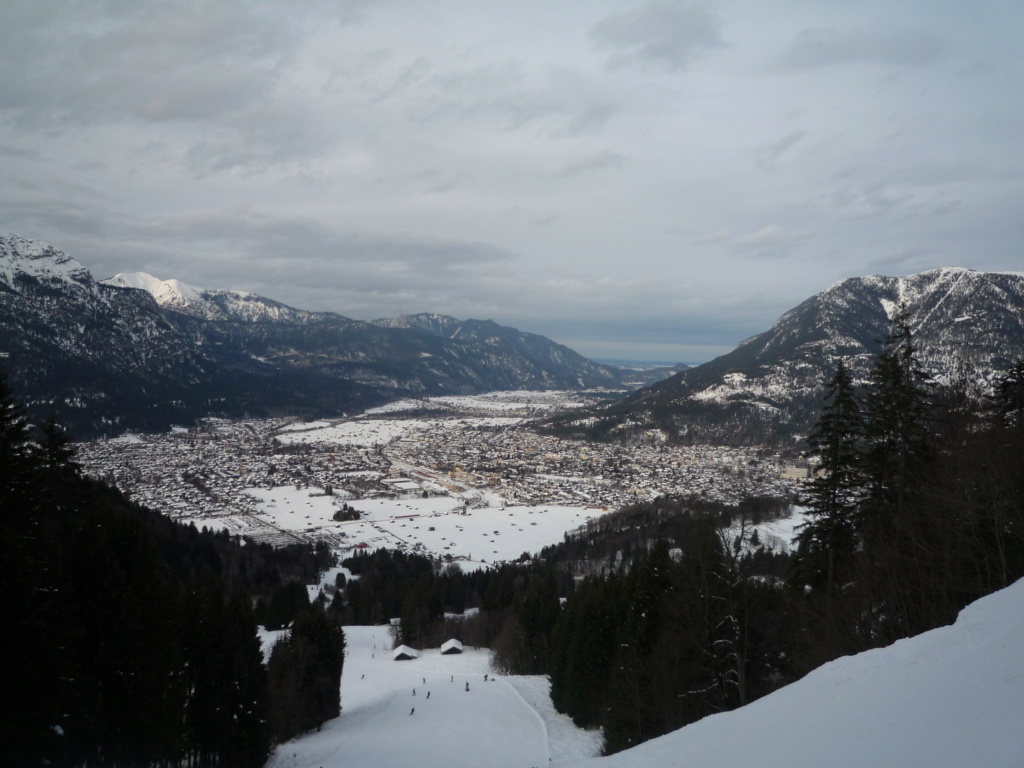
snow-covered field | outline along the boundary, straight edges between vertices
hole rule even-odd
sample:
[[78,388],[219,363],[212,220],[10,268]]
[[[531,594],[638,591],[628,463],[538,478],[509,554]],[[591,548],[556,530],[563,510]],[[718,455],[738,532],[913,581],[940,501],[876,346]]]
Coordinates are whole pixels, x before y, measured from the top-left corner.
[[464,411],[521,411],[527,409],[534,411],[549,411],[558,409],[583,407],[594,399],[578,392],[510,390],[473,395],[432,397],[420,400],[401,400],[367,410],[363,415],[372,416],[423,408],[441,410]]
[[290,425],[276,435],[277,440],[283,444],[312,444],[371,447],[377,445],[385,445],[393,440],[418,431],[430,429],[434,424],[432,420],[418,419],[366,419],[362,420],[347,420],[334,423],[321,421]]
[[456,766],[507,768],[562,766],[600,753],[600,734],[580,730],[551,707],[544,677],[508,678],[493,675],[487,650],[466,648],[461,655],[441,655],[439,649],[422,651],[418,659],[393,662],[388,627],[345,627],[347,650],[342,685],[342,716],[325,724],[321,730],[280,746],[268,764],[270,768],[371,768],[452,768]]
[[482,567],[486,564],[516,559],[524,552],[535,553],[545,546],[559,542],[565,533],[604,513],[603,509],[548,505],[534,507],[503,506],[499,497],[483,497],[483,501],[494,506],[466,507],[461,497],[442,497],[398,499],[367,499],[352,501],[351,505],[364,515],[359,521],[335,522],[331,519],[338,508],[331,497],[310,495],[310,490],[284,486],[271,489],[252,488],[246,492],[256,498],[261,517],[282,530],[334,533],[350,547],[365,543],[370,549],[398,547],[440,557],[448,555],[468,568]]
[[280,746],[269,763],[270,768],[424,768],[464,766],[619,768],[733,768],[751,764],[762,768],[899,766],[903,768],[1021,768],[1024,759],[1024,580],[965,609],[955,624],[883,648],[831,662],[795,683],[740,710],[719,714],[615,756],[598,759],[599,735],[581,731],[551,709],[543,678],[499,678],[484,683],[483,674],[492,675],[485,651],[468,650],[462,656],[444,656],[428,650],[415,661],[392,662],[386,627],[346,627],[348,650],[342,687],[343,714],[316,732]]
[[434,428],[438,421],[427,419],[392,419],[370,418],[412,410],[425,410],[437,412],[438,416],[449,418],[456,414],[473,414],[468,420],[476,426],[511,426],[521,422],[524,416],[561,409],[582,407],[589,400],[578,393],[560,392],[506,391],[467,396],[445,396],[428,398],[421,400],[401,400],[368,410],[361,417],[331,421],[297,422],[280,428],[274,437],[283,444],[311,444],[367,447],[386,444],[396,439]]
[[[743,542],[743,548],[748,551],[753,550],[760,546],[772,549],[776,552],[787,552],[793,550],[793,541],[799,532],[798,528],[808,521],[805,508],[797,506],[792,506],[789,516],[759,523],[744,533],[746,537]],[[736,519],[726,533],[727,540],[732,541],[741,533],[740,523]],[[757,545],[753,544],[750,540],[753,531],[757,532]]]

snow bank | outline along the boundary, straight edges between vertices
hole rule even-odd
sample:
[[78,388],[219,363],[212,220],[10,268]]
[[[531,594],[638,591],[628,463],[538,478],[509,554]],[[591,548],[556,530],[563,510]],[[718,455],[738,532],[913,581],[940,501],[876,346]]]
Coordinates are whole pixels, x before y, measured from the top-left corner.
[[742,709],[717,715],[622,753],[582,764],[590,768],[700,767],[707,768],[755,765],[759,768],[899,766],[903,768],[959,768],[976,765],[988,768],[1021,768],[1024,759],[1024,580],[966,607],[955,624],[895,643],[891,646],[836,660],[797,682]]

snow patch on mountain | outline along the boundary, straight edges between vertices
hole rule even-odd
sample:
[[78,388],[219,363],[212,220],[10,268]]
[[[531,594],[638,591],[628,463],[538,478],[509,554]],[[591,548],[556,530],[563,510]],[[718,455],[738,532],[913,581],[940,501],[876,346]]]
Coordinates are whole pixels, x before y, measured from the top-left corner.
[[145,272],[132,272],[118,274],[101,282],[106,285],[144,290],[149,293],[160,306],[198,318],[213,321],[224,321],[229,320],[251,322],[271,321],[300,322],[308,319],[311,313],[295,309],[250,292],[218,289],[205,289],[193,286],[176,279],[161,280]]
[[169,306],[173,308],[187,308],[193,304],[203,301],[204,291],[175,279],[161,280],[145,272],[133,272],[129,273],[120,273],[102,282],[109,285],[142,289],[150,293],[161,306]]

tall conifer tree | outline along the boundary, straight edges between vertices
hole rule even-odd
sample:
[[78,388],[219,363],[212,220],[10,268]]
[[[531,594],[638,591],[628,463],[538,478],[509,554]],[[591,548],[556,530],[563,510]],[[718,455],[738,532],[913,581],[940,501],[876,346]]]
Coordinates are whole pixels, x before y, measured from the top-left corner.
[[827,387],[824,406],[818,421],[808,439],[808,458],[817,459],[815,476],[803,484],[801,501],[807,508],[809,519],[798,535],[794,571],[800,585],[823,591],[826,633],[831,634],[834,628],[833,602],[837,576],[846,572],[856,546],[856,514],[863,499],[865,481],[863,467],[864,427],[860,405],[850,373],[841,359]]
[[933,447],[930,429],[932,381],[920,362],[906,311],[902,308],[893,319],[892,328],[872,372],[865,401],[867,496],[858,516],[858,527],[866,553],[861,571],[865,593],[875,618],[865,623],[862,636],[871,644],[890,642],[928,624],[926,605],[933,601],[927,591],[933,588],[925,574],[933,557],[926,511],[921,503],[923,484]]
[[872,371],[865,403],[866,431],[869,442],[866,459],[872,506],[876,511],[886,510],[889,517],[902,515],[905,510],[915,473],[927,458],[930,451],[928,430],[930,377],[920,362],[906,311],[901,309],[894,319],[890,333]]

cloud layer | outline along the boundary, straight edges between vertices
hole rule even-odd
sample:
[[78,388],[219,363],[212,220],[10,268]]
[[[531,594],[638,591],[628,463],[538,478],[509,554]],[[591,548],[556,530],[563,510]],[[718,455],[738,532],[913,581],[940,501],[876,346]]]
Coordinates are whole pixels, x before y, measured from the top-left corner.
[[1020,269],[1024,105],[1018,93],[1024,70],[1014,32],[1024,21],[1024,8],[1008,2],[968,8],[954,1],[778,3],[579,0],[509,4],[349,0],[164,0],[148,3],[101,0],[60,4],[7,0],[0,10],[0,228],[52,242],[82,261],[99,277],[136,269],[202,286],[253,290],[302,308],[331,310],[364,320],[418,310],[492,319],[556,338],[592,356],[699,361],[721,354],[812,294],[845,277],[876,272],[898,275],[948,264],[995,270]]

